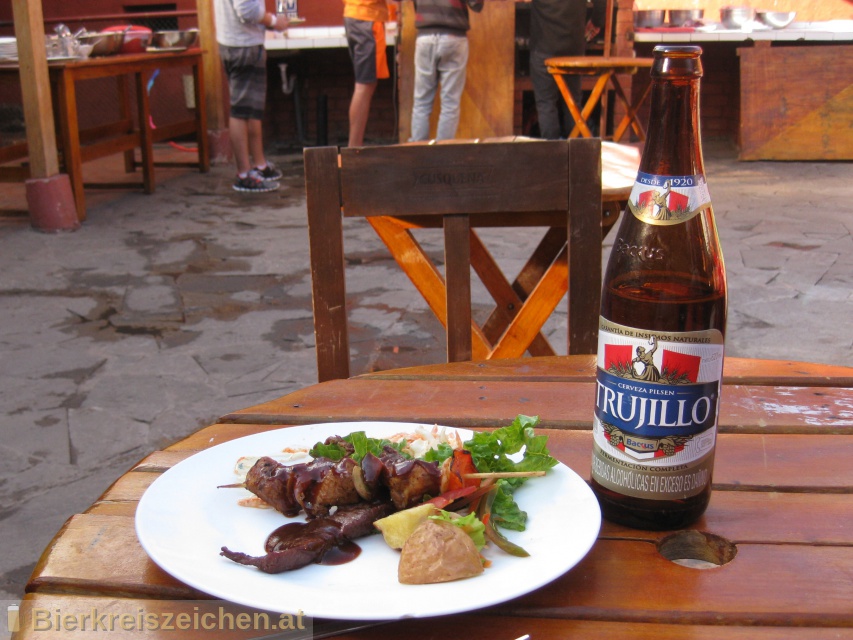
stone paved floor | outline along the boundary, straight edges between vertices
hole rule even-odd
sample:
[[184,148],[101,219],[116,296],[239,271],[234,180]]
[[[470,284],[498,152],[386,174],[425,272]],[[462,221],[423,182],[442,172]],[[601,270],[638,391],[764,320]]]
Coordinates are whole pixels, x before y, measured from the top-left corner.
[[[285,171],[284,190],[250,197],[230,190],[231,168],[217,167],[207,175],[184,171],[159,180],[155,195],[132,192],[92,196],[88,222],[76,233],[52,235],[34,232],[24,222],[0,222],[0,466],[0,599],[18,598],[41,551],[68,516],[86,507],[138,459],[231,411],[279,396],[315,382],[307,240],[300,155],[277,157]],[[847,163],[738,163],[731,148],[706,148],[707,171],[731,286],[727,355],[804,360],[853,365],[853,214],[853,171]],[[355,300],[352,336],[357,370],[367,370],[442,360],[439,325],[368,228],[356,223],[347,225],[348,287]],[[484,238],[506,268],[516,271],[538,235],[496,232]],[[563,312],[548,323],[547,334],[558,349],[565,349]],[[427,244],[440,255],[440,240],[427,237]]]

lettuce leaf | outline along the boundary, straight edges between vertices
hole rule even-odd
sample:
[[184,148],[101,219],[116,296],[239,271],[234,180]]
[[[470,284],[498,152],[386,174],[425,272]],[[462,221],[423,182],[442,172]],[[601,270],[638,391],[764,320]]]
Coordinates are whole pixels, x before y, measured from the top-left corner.
[[[480,472],[489,472],[546,471],[557,464],[557,460],[551,456],[547,447],[547,436],[536,435],[533,428],[539,423],[539,418],[522,415],[518,415],[511,425],[488,432],[478,432],[468,441],[464,442],[464,448],[472,453],[475,465]],[[526,528],[527,513],[519,508],[513,497],[514,491],[529,478],[500,479],[496,483],[498,487],[492,509],[493,522],[498,526],[513,530],[522,531]],[[522,452],[520,459],[514,460],[509,457]]]
[[[394,443],[386,439],[369,438],[364,431],[357,431],[341,438],[353,446],[354,452],[351,457],[357,462],[361,461],[367,453],[373,453],[377,457],[381,455],[385,446],[390,446],[398,450],[406,457],[411,457],[401,450],[405,443]],[[308,453],[314,458],[323,457],[336,461],[341,459],[347,455],[347,449],[339,443],[326,444],[322,442],[317,442]]]

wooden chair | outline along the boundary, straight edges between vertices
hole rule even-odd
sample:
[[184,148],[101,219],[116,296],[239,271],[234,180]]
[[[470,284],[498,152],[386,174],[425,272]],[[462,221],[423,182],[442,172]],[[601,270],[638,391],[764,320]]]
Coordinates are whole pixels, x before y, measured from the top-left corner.
[[[601,279],[602,204],[601,143],[599,139],[575,139],[566,141],[508,141],[402,145],[361,148],[307,148],[304,153],[315,332],[319,381],[350,376],[342,217],[366,217],[447,330],[447,361],[554,354],[539,330],[568,291],[568,352],[572,354],[596,352]],[[515,282],[508,281],[476,234],[476,227],[526,227],[548,227],[548,231]],[[444,228],[445,279],[429,259],[412,234],[416,228]],[[471,270],[472,266],[497,304],[490,318],[479,327],[471,318]]]

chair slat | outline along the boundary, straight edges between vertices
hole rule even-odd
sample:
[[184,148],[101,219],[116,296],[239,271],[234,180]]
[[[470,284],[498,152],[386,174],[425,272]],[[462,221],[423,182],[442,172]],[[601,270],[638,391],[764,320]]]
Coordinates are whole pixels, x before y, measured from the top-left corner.
[[456,215],[444,216],[445,242],[445,270],[447,309],[447,359],[451,362],[472,360],[471,309],[471,255],[469,238],[470,232],[470,224],[468,215]]
[[313,292],[313,303],[318,371],[319,380],[349,378],[349,345],[347,329],[345,277],[342,221],[340,213],[340,187],[337,180],[327,180],[328,175],[336,175],[338,163],[337,149],[333,148],[319,148],[305,154],[306,198],[308,215],[310,260]]
[[[571,144],[569,148],[569,184],[568,197],[569,201],[568,242],[569,254],[568,297],[570,301],[568,313],[568,354],[596,353],[598,345],[598,322],[601,294],[602,268],[601,247],[602,229],[601,206],[601,153],[598,144]],[[590,242],[590,238],[599,238],[598,242]]]
[[567,210],[568,204],[565,187],[568,157],[565,143],[555,145],[539,141],[527,143],[517,142],[484,144],[422,145],[341,149],[341,183],[345,216],[400,215],[441,215],[459,213],[517,212],[543,210]]

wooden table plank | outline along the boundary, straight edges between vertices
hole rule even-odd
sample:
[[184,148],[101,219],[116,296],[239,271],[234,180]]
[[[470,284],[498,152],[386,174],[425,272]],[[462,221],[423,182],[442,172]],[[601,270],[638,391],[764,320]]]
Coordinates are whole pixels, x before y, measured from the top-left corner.
[[[749,623],[822,626],[843,626],[846,615],[849,619],[853,585],[848,579],[853,567],[853,546],[737,543],[737,557],[725,566],[708,570],[675,567],[658,553],[653,540],[630,539],[599,539],[585,560],[563,577],[534,593],[499,607],[502,612],[522,612],[522,608],[535,616],[559,609],[562,616],[601,620],[709,624],[723,615],[732,625]],[[119,594],[136,597],[195,599],[204,595],[172,578],[150,561],[136,540],[132,517],[77,514],[67,523],[48,556],[39,562],[27,590],[31,592],[83,593],[89,595]]]
[[[760,491],[736,490],[715,484],[710,505],[704,516],[692,528],[713,532],[734,541],[773,543],[837,545],[846,544],[853,525],[853,496],[849,493],[833,493]],[[126,495],[124,500],[116,500],[109,492],[87,510],[87,514],[133,516],[135,507],[144,490],[141,483],[136,485],[139,490],[133,495]],[[663,534],[659,532],[645,532],[627,528],[604,521],[601,537],[658,540]],[[754,518],[755,514],[761,514],[761,518]]]
[[219,423],[203,428],[187,437],[169,446],[168,451],[196,451],[204,449],[245,436],[286,427],[287,423],[281,422],[262,425],[242,424],[229,424]]
[[533,640],[541,638],[581,640],[685,640],[688,636],[692,640],[840,640],[853,638],[853,629],[807,627],[803,628],[747,626],[657,624],[647,623],[624,623],[594,620],[537,619],[533,621],[528,618],[510,616],[491,611],[489,615],[477,614],[405,621],[384,625],[367,630],[335,636],[337,640],[398,640],[402,638],[465,638],[469,640],[494,640],[498,638],[519,638],[529,634]]
[[[118,640],[136,638],[151,640],[166,640],[170,638],[196,638],[207,637],[219,640],[257,640],[259,635],[269,635],[277,630],[278,625],[298,625],[301,621],[296,618],[258,610],[215,599],[201,600],[178,600],[85,596],[62,594],[28,594],[21,603],[20,615],[21,633],[17,635],[17,639],[62,640],[69,638],[90,638],[103,636]],[[328,621],[310,621],[303,618],[301,624],[320,633],[328,625]]]
[[[367,374],[370,378],[395,379],[431,378],[446,380],[474,379],[479,380],[518,380],[521,375],[525,382],[548,381],[572,381],[585,379],[591,383],[596,379],[595,355],[567,357],[563,356],[511,359],[499,361],[455,363],[450,367],[445,364],[417,366]],[[761,360],[727,357],[724,362],[724,384],[736,384],[756,386],[827,386],[853,388],[853,367],[778,360]]]
[[[693,640],[846,640],[853,638],[853,629],[808,627],[794,628],[747,625],[695,625],[688,628],[678,624],[626,623],[592,620],[539,619],[534,621],[526,617],[504,615],[499,612],[488,612],[386,623],[360,631],[336,635],[337,640],[397,640],[412,637],[449,638],[465,638],[469,640],[489,640],[518,638],[533,631],[532,638],[569,638],[576,640],[683,640],[688,635]],[[264,618],[255,618],[255,614],[266,613],[218,600],[202,601],[177,601],[50,594],[28,594],[21,604],[22,629],[17,640],[62,640],[86,635],[59,628],[54,623],[48,630],[46,623],[40,621],[41,629],[35,631],[29,623],[34,611],[67,613],[76,617],[95,612],[112,616],[118,622],[124,615],[135,621],[141,613],[145,621],[151,615],[156,616],[157,624],[141,631],[136,628],[125,630],[117,623],[108,635],[113,640],[166,640],[178,638],[214,637],[218,640],[254,640],[263,632],[272,633],[272,629],[264,629]],[[199,624],[215,621],[216,629],[191,629],[187,631],[165,628],[176,624],[181,613],[188,614],[190,623],[198,616]],[[245,630],[236,629],[239,613],[250,613],[252,628]],[[319,636],[333,621],[314,620],[313,632]],[[278,614],[269,614],[269,625],[278,623]],[[167,622],[162,613],[171,614],[172,623]],[[216,618],[201,618],[208,613],[213,613]]]
[[159,473],[139,472],[132,471],[123,475],[105,491],[99,499],[102,502],[116,502],[132,500],[138,500],[144,492],[160,475]]
[[[853,493],[853,466],[848,462],[853,456],[853,436],[754,435],[720,434],[714,476],[715,488],[732,490],[795,491],[817,491],[823,493]],[[589,478],[592,444],[591,432],[540,428],[539,432],[548,436],[550,449],[555,456],[584,478]],[[205,435],[176,443],[169,451],[189,454],[203,448],[199,441],[209,442],[210,438]],[[137,467],[142,470],[163,470],[182,457],[152,455],[150,462]],[[215,425],[203,431],[204,434],[217,433],[233,425]],[[281,425],[265,425],[263,432],[285,427]],[[139,480],[137,486],[146,486],[144,478]],[[211,445],[226,441],[218,437]],[[186,447],[187,442],[196,443],[191,447]],[[239,425],[247,429],[251,425]]]
[[[311,387],[265,403],[231,413],[221,418],[223,422],[266,424],[277,422],[300,424],[337,421],[342,416],[358,420],[409,421],[413,404],[423,407],[420,420],[451,426],[476,428],[509,424],[517,414],[538,415],[546,427],[570,429],[591,429],[595,391],[594,383],[529,382],[414,379],[396,380],[368,377],[346,380],[335,380]],[[797,387],[774,387],[727,385],[723,391],[720,415],[720,432],[805,433],[823,432],[853,434],[853,401],[848,389]]]
[[699,570],[675,565],[661,556],[652,543],[626,540],[599,540],[585,559],[571,571],[544,588],[499,607],[503,613],[547,616],[559,610],[560,616],[584,619],[691,624],[716,624],[723,618],[730,624],[766,624],[788,626],[849,626],[853,587],[849,577],[853,568],[853,547],[739,544],[736,558],[721,568]]
[[[720,434],[718,440],[714,474],[714,487],[719,490],[752,491],[779,491],[853,494],[853,466],[848,461],[853,458],[853,436],[752,435]],[[592,432],[541,429],[540,433],[548,435],[551,453],[585,479],[590,478],[592,447]]]
[[118,516],[131,518],[135,517],[136,509],[138,505],[138,499],[127,501],[106,501],[93,503],[89,508],[84,511],[85,514],[109,516]]
[[206,598],[205,594],[174,579],[151,561],[141,547],[136,537],[133,518],[128,517],[86,514],[78,514],[68,520],[37,564],[27,587],[27,592],[49,591],[59,593],[83,593],[89,595],[108,595],[113,594],[160,598],[191,599]]
[[[851,437],[825,436],[807,446],[803,446],[803,436],[749,436],[724,434],[720,436],[714,479],[714,492],[709,512],[696,526],[738,540],[761,542],[783,542],[843,544],[846,532],[853,529],[853,469],[847,462],[853,442]],[[105,492],[98,504],[139,500],[147,486],[163,471],[196,451],[179,448],[150,455]],[[592,442],[590,433],[577,431],[539,430],[548,437],[551,452],[583,478],[589,478]],[[611,527],[610,535],[622,530],[614,525],[604,525]],[[749,516],[762,511],[762,517],[757,519]],[[630,529],[632,536],[644,535]],[[815,458],[821,460],[821,464],[812,464]]]

